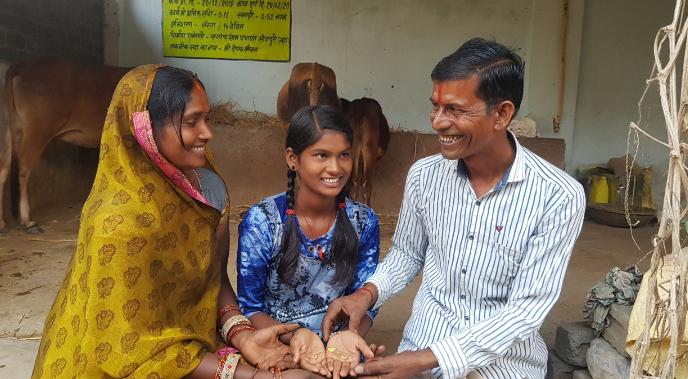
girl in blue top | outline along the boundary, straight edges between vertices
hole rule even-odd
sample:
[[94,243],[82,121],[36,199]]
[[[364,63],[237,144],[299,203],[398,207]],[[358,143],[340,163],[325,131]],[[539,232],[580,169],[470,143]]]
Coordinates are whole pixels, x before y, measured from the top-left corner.
[[[351,147],[353,132],[339,111],[329,106],[310,106],[302,109],[294,115],[289,128],[286,141],[286,159],[288,167],[288,188],[286,192],[266,198],[250,208],[239,226],[238,261],[238,303],[256,328],[282,323],[297,323],[303,327],[282,339],[286,343],[290,343],[294,360],[299,361],[302,367],[324,375],[347,376],[359,361],[359,351],[372,358],[373,353],[359,334],[364,336],[372,324],[375,313],[371,311],[359,330],[333,333],[326,350],[321,340],[321,325],[329,303],[335,299],[356,291],[375,270],[379,256],[379,226],[377,216],[371,208],[346,198],[352,168]],[[296,192],[297,177],[299,186]]]

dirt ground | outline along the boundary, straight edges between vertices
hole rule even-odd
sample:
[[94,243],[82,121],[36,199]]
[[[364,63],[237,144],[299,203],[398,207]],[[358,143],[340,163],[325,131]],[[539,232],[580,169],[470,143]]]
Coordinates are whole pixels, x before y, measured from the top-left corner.
[[[80,204],[36,210],[35,219],[45,227],[45,233],[39,236],[28,236],[16,228],[6,235],[0,235],[0,329],[0,378],[29,378],[32,369],[42,330],[44,318],[53,301],[75,247],[75,240],[79,222]],[[636,248],[627,229],[613,228],[586,221],[581,236],[576,245],[565,281],[561,297],[541,328],[541,332],[548,344],[552,345],[556,326],[562,321],[582,320],[582,309],[587,291],[614,266],[624,267],[641,259],[650,249],[650,236],[655,232],[654,228],[637,229],[634,234],[641,247],[641,251]],[[371,342],[386,344],[390,350],[395,350],[400,340],[403,328],[410,312],[412,302],[420,281],[418,277],[410,287],[394,298],[383,307],[367,339]],[[381,217],[381,238],[383,255],[389,246],[394,226],[394,216]],[[236,253],[236,218],[232,224],[233,237],[231,251]],[[230,264],[230,278],[236,278],[234,267]],[[647,258],[639,266],[644,270],[649,263]]]

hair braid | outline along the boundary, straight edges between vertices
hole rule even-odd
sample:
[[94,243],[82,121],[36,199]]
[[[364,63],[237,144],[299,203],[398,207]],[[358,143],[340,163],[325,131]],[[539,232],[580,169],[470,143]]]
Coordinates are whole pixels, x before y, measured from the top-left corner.
[[287,189],[286,193],[287,207],[287,219],[284,225],[282,241],[280,255],[280,259],[277,272],[280,278],[284,283],[289,283],[295,272],[298,265],[298,258],[300,247],[300,237],[294,220],[296,216],[294,212],[295,198],[295,190],[296,172],[288,168],[287,179]]
[[347,184],[337,196],[336,201],[337,212],[335,229],[332,242],[332,261],[337,269],[334,277],[332,283],[336,283],[348,285],[353,279],[356,265],[358,261],[359,251],[359,239],[349,218],[346,209],[346,201],[349,191],[349,184]]

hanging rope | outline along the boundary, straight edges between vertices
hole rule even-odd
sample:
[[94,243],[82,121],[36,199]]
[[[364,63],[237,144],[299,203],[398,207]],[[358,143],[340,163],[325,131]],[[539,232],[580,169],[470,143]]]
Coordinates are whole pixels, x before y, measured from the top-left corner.
[[[688,193],[688,178],[685,162],[688,151],[686,132],[688,125],[688,56],[686,52],[686,39],[688,32],[685,4],[684,0],[677,0],[672,23],[660,29],[657,34],[653,46],[654,66],[638,105],[639,119],[629,125],[628,150],[633,146],[634,153],[626,162],[626,176],[625,203],[627,222],[631,223],[630,215],[629,194],[631,172],[639,149],[639,133],[667,148],[669,159],[662,214],[658,233],[652,240],[653,248],[648,280],[648,292],[644,307],[645,323],[640,339],[636,343],[631,366],[631,379],[647,378],[674,379],[678,359],[686,359],[677,355],[679,345],[683,340],[684,324],[686,316],[686,266],[682,254],[680,242],[681,227],[688,211],[686,197]],[[667,142],[662,141],[641,129],[642,116],[641,107],[650,86],[657,81],[667,132]],[[658,348],[661,341],[668,341],[667,355],[654,361],[655,377],[644,376],[643,368],[652,345]],[[668,296],[659,296],[657,279],[658,271],[668,255],[672,256],[674,264],[669,281],[659,285],[668,292]],[[677,64],[683,54],[682,78],[677,79]]]

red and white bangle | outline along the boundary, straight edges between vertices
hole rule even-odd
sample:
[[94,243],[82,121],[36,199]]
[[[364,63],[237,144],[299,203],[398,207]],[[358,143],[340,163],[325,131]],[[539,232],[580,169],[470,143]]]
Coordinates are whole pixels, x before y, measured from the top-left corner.
[[229,338],[227,336],[230,331],[235,327],[241,325],[252,326],[250,321],[246,316],[242,315],[237,315],[230,318],[225,322],[220,330],[221,336],[225,343],[230,344]]
[[229,304],[225,306],[218,310],[218,322],[225,315],[229,312],[232,311],[237,311],[241,313],[241,309],[238,306]]

